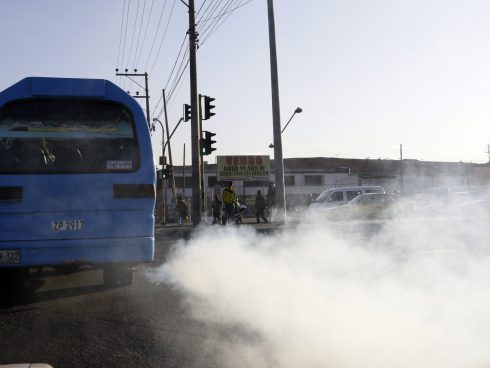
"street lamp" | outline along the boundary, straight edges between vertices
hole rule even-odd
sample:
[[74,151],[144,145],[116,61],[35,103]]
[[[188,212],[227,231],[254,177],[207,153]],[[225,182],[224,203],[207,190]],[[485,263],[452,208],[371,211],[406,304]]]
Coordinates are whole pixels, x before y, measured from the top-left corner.
[[153,118],[153,121],[154,123],[157,122],[160,124],[162,131],[162,161],[165,154],[165,147],[164,134],[164,130],[163,123],[157,118]]
[[[167,203],[166,196],[167,197],[165,185],[163,178],[163,173],[165,161],[165,139],[163,123],[157,118],[153,118],[153,123],[157,122],[160,124],[162,131],[162,154],[161,158],[162,170],[162,196],[163,208],[162,219],[164,224],[166,224],[167,214],[166,201]],[[153,125],[153,130],[155,130],[154,127]]]
[[[295,114],[300,113],[303,111],[300,107],[297,107],[290,118],[287,123],[281,131],[281,135],[283,133],[289,124],[292,120],[295,115]],[[269,146],[269,148],[274,148],[274,144],[272,142]]]

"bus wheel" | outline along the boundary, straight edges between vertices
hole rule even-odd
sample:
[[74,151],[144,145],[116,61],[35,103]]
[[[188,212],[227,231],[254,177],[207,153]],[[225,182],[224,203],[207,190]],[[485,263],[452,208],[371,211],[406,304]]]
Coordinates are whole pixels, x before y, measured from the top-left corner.
[[105,285],[110,286],[116,286],[118,283],[118,273],[116,268],[112,266],[108,266],[103,268],[103,281]]
[[133,283],[134,277],[134,272],[132,268],[122,268],[118,269],[118,274],[119,284],[122,285],[130,285]]

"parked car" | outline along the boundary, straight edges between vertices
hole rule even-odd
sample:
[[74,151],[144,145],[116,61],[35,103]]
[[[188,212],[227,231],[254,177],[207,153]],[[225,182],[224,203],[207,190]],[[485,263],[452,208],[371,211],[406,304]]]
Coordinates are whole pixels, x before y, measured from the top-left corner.
[[415,202],[411,201],[396,194],[380,193],[370,193],[360,195],[353,199],[348,204],[335,208],[331,208],[326,211],[328,218],[336,220],[363,219],[385,219],[397,217],[405,217],[414,213],[416,209]]
[[348,187],[340,187],[330,188],[322,192],[309,206],[313,208],[320,207],[334,207],[347,204],[350,201],[358,196],[363,194],[374,193],[385,193],[384,187],[379,186],[352,186]]
[[470,190],[466,187],[439,187],[428,189],[414,196],[418,211],[420,214],[431,215],[458,215],[467,205],[467,203],[471,203],[481,196],[481,192],[474,190]]

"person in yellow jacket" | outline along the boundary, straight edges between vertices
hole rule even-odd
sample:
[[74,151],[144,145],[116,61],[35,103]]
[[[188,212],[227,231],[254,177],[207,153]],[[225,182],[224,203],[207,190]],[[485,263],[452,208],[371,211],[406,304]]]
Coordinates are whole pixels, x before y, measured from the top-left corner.
[[228,221],[232,221],[234,217],[234,207],[236,200],[236,193],[231,181],[229,181],[227,186],[223,189],[222,196],[222,200],[224,207],[225,216],[224,217],[224,223],[225,225]]

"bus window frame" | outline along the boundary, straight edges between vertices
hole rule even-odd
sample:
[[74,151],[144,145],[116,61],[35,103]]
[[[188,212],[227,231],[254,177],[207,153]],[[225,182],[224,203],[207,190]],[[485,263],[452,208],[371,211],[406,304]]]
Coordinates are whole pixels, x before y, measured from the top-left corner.
[[[11,170],[7,171],[0,168],[0,175],[51,175],[55,174],[66,175],[89,174],[106,174],[110,175],[114,174],[135,173],[141,169],[142,163],[142,154],[139,137],[138,129],[134,112],[130,107],[118,101],[96,98],[70,97],[56,97],[52,98],[40,97],[34,97],[30,98],[23,98],[11,100],[0,106],[0,110],[9,105],[18,103],[27,102],[49,101],[50,102],[87,102],[92,103],[94,102],[102,104],[119,106],[127,111],[131,118],[131,124],[137,148],[137,156],[136,165],[131,169],[120,169],[108,170],[108,169],[96,171],[90,169],[73,171],[67,170],[37,170],[29,171]],[[1,141],[7,137],[0,137]]]

